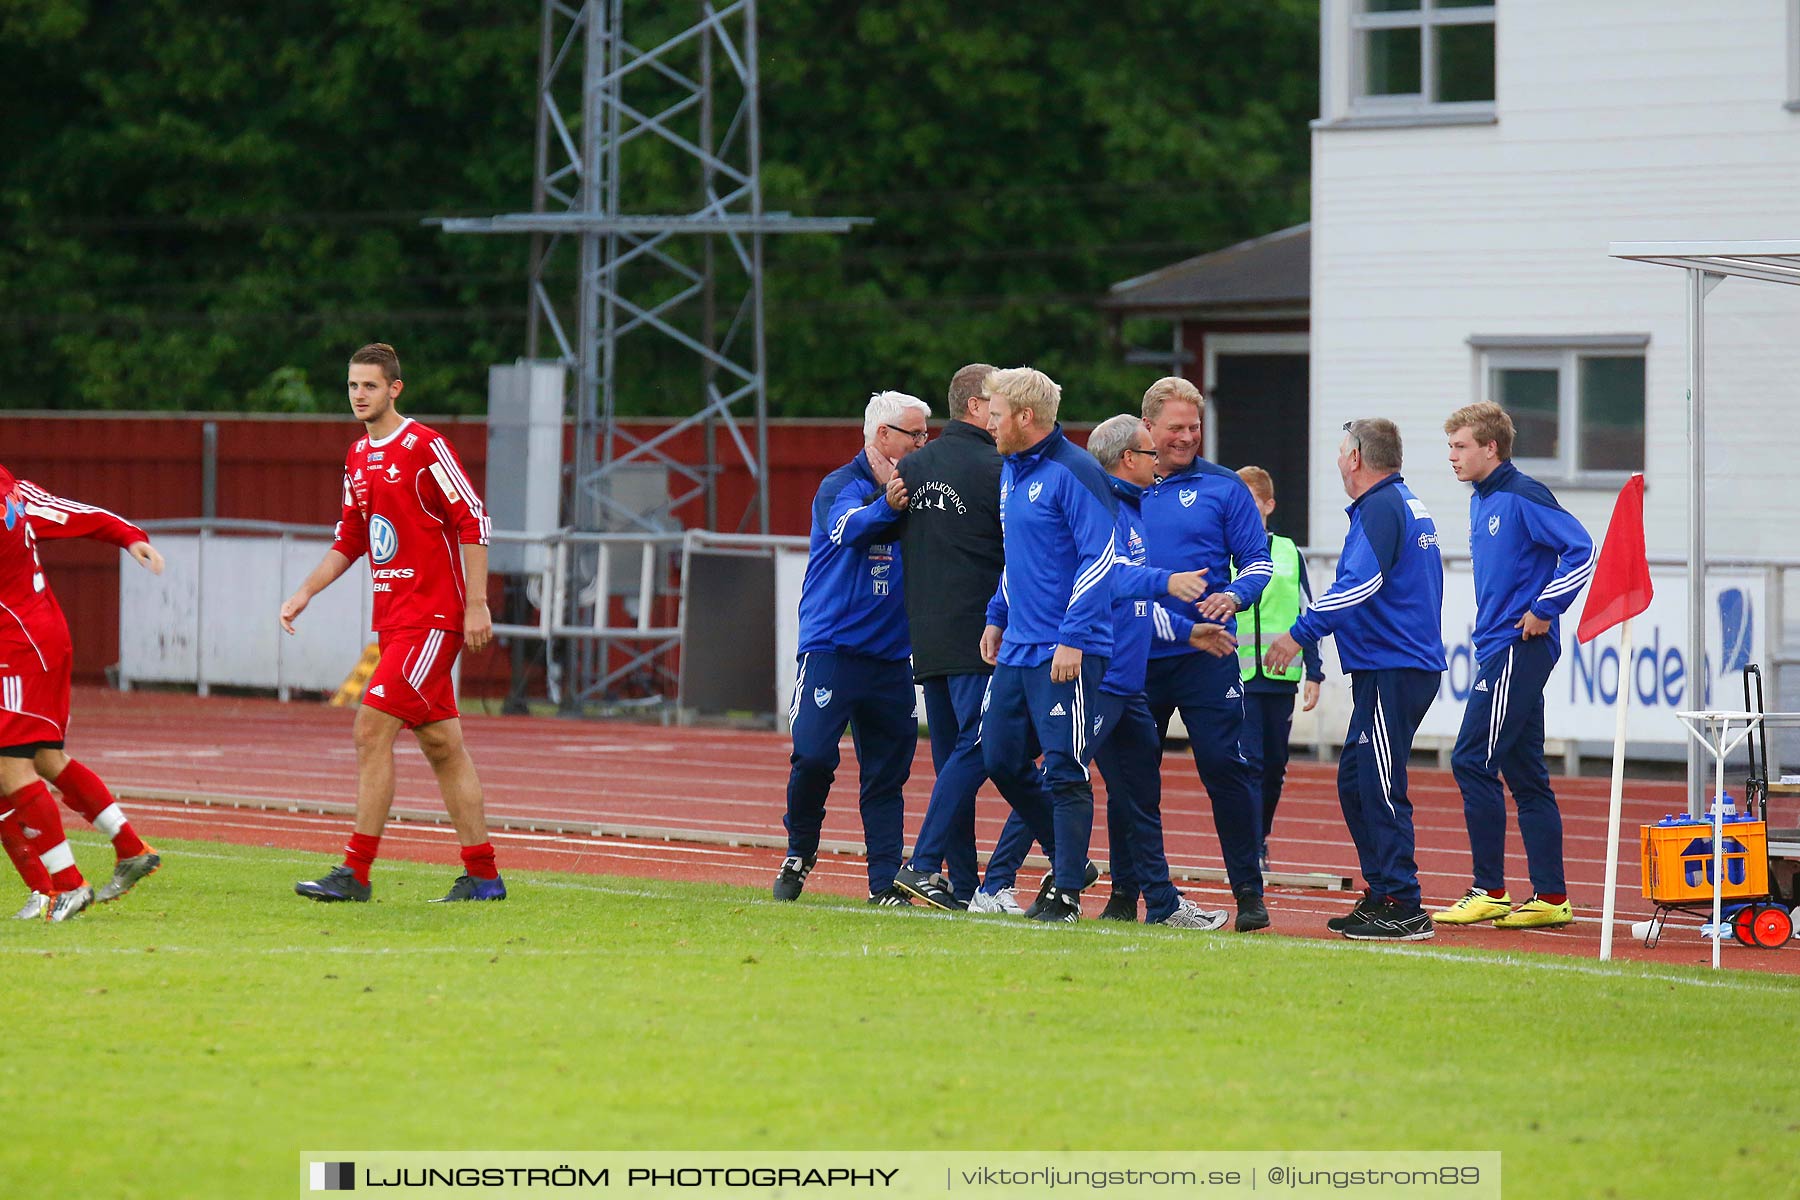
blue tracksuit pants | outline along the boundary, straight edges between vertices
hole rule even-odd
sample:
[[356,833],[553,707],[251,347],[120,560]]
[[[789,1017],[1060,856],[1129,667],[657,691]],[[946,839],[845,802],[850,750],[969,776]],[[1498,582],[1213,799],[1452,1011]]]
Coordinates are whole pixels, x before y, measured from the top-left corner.
[[1161,815],[1160,732],[1145,698],[1141,694],[1124,700],[1115,728],[1099,749],[1095,761],[1106,783],[1110,858],[1114,894],[1129,897],[1144,896],[1147,922],[1160,922],[1176,910],[1180,894],[1170,880]]
[[1353,710],[1338,771],[1339,802],[1356,849],[1363,877],[1374,894],[1391,898],[1410,910],[1419,908],[1420,890],[1417,877],[1412,806],[1407,795],[1407,766],[1414,736],[1437,693],[1441,673],[1419,669],[1389,669],[1351,672]]
[[1237,657],[1219,658],[1203,652],[1150,660],[1145,693],[1160,735],[1166,733],[1171,714],[1179,709],[1189,735],[1191,750],[1201,780],[1209,796],[1227,873],[1234,894],[1247,891],[1260,895],[1263,889],[1259,860],[1262,831],[1261,805],[1239,747],[1245,718]]
[[975,837],[976,795],[987,776],[981,748],[981,720],[990,678],[986,673],[932,677],[921,682],[936,778],[912,853],[911,867],[929,874],[946,867],[954,896],[966,903],[980,882]]
[[1244,699],[1245,717],[1240,747],[1252,785],[1261,798],[1261,838],[1266,842],[1271,833],[1275,813],[1281,794],[1290,753],[1291,730],[1297,692],[1297,686],[1285,685],[1277,689],[1264,691],[1246,685]]
[[[1146,921],[1161,921],[1176,909],[1180,894],[1171,884],[1165,852],[1160,807],[1159,733],[1142,695],[1126,698],[1102,692],[1099,699],[1102,724],[1094,760],[1106,783],[1109,850],[1113,894],[1147,900]],[[1009,816],[990,861],[985,887],[990,893],[1016,885],[1016,874],[1034,840],[1027,826],[1016,814]]]
[[793,743],[784,825],[788,832],[788,854],[811,858],[817,853],[827,800],[840,759],[838,743],[849,726],[861,774],[859,804],[865,836],[870,894],[891,888],[901,860],[903,841],[903,787],[908,777],[919,737],[910,664],[855,655],[814,652],[803,655],[789,713]]
[[1544,690],[1556,660],[1556,648],[1546,636],[1515,642],[1480,663],[1451,762],[1461,792],[1471,846],[1475,886],[1496,894],[1506,886],[1504,858],[1506,821],[1502,776],[1512,792],[1534,892],[1566,893],[1563,863],[1562,823],[1544,757]]
[[[1093,739],[1107,731],[1099,687],[1108,659],[1090,654],[1083,657],[1079,679],[1053,684],[1049,660],[1033,667],[999,665],[993,675],[981,734],[985,768],[1034,837],[1052,857],[1057,889],[1077,893],[1083,889],[1092,831],[1093,798],[1088,769],[1094,750]],[[1033,758],[1042,748],[1042,792],[1032,786],[1039,769]]]

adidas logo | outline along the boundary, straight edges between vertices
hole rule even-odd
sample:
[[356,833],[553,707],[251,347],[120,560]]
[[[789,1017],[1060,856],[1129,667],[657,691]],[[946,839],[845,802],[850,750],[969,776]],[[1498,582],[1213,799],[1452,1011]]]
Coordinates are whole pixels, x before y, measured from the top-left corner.
[[384,685],[378,684],[369,689],[367,694],[371,696],[384,696]]
[[1055,717],[1065,716],[1066,712],[1063,704],[1059,702],[1052,709],[1049,715]]
[[1486,680],[1479,680],[1476,684],[1473,690],[1485,693],[1490,691]]
[[1359,736],[1358,744],[1368,744],[1369,740],[1368,734],[1365,732]]
[[1241,698],[1241,693],[1239,687],[1233,686],[1226,694],[1226,699],[1237,699]]

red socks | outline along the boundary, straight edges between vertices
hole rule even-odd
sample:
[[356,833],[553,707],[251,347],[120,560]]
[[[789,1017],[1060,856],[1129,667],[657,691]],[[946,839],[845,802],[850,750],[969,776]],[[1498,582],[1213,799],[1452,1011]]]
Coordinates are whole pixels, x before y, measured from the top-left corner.
[[111,839],[118,858],[134,857],[148,852],[149,848],[135,833],[104,782],[94,773],[79,762],[70,758],[53,783],[69,807]]
[[[344,865],[351,869],[359,883],[368,884],[370,869],[377,855],[380,837],[353,833],[345,849]],[[490,841],[478,845],[461,847],[461,855],[466,873],[475,878],[485,880],[497,878],[493,847]]]
[[1538,893],[1537,898],[1551,905],[1561,905],[1567,901],[1567,893]]
[[461,847],[461,855],[466,873],[475,879],[490,880],[498,877],[494,851],[491,842],[485,842],[481,844]]
[[40,780],[10,794],[5,802],[16,810],[9,820],[17,823],[26,846],[49,875],[53,891],[69,891],[83,886],[84,882],[66,840],[58,812],[48,787]]
[[9,816],[0,822],[0,843],[22,879],[31,891],[48,895],[54,891],[50,878],[41,861],[30,851],[18,826],[16,816]]
[[369,884],[370,869],[377,855],[380,841],[380,837],[353,832],[345,849],[344,865],[350,868],[358,882],[365,885]]

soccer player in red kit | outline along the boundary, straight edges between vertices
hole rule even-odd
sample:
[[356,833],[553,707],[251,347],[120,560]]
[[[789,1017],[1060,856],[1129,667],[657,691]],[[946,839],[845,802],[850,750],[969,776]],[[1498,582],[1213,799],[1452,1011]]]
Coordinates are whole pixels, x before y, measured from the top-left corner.
[[394,348],[377,342],[354,352],[348,368],[348,400],[367,431],[348,451],[343,482],[343,506],[333,546],[279,612],[287,633],[313,597],[341,575],[359,555],[369,554],[373,593],[373,626],[379,637],[380,662],[367,684],[353,730],[358,763],[356,820],[343,863],[318,880],[298,882],[296,893],[321,901],[367,901],[371,894],[369,874],[394,797],[393,745],[402,728],[411,729],[435,774],[445,805],[459,835],[464,871],[442,901],[505,899],[487,830],[480,782],[464,744],[450,670],[463,645],[481,651],[492,638],[492,622],[486,599],[489,520],[446,439],[394,409],[404,385]]
[[80,912],[97,898],[76,866],[46,783],[53,783],[71,808],[111,837],[118,858],[113,879],[100,890],[98,900],[115,900],[160,865],[160,857],[138,838],[99,776],[63,752],[69,719],[72,648],[68,626],[39,561],[36,546],[38,539],[95,538],[121,547],[157,575],[165,564],[142,530],[106,510],[61,499],[0,467],[0,497],[4,502],[4,527],[0,531],[0,792],[0,841],[33,894],[17,917],[62,921]]

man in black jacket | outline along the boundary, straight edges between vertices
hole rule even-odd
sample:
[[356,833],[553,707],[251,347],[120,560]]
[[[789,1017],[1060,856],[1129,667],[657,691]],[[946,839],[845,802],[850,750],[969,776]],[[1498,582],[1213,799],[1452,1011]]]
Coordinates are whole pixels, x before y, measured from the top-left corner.
[[[937,440],[903,459],[889,485],[889,503],[908,508],[901,532],[902,556],[907,565],[906,608],[912,637],[914,678],[923,688],[936,780],[911,858],[899,871],[895,886],[940,909],[964,909],[979,883],[974,833],[975,795],[986,778],[980,742],[981,719],[991,670],[979,655],[986,606],[997,586],[1004,563],[999,508],[1000,455],[987,428],[988,402],[981,389],[993,367],[978,362],[964,367],[952,377],[948,397],[950,419]],[[938,872],[947,862],[949,879]]]

